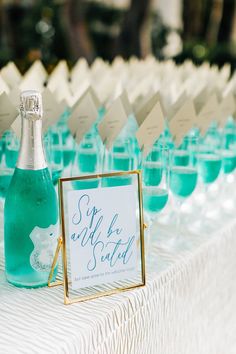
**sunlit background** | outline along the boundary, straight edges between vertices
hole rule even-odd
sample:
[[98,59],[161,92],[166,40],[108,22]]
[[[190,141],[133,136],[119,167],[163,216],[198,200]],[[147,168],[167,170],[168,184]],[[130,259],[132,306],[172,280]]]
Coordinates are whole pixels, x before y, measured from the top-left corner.
[[178,63],[190,58],[197,64],[206,60],[221,65],[226,62],[230,62],[233,70],[236,65],[236,0],[230,0],[99,0],[2,0],[0,7],[0,27],[1,31],[0,44],[0,66],[4,65],[10,60],[14,60],[22,71],[26,70],[35,59],[41,59],[49,70],[60,59],[67,59],[72,65],[78,57],[83,56],[91,63],[98,55],[105,60],[111,61],[117,54],[127,58],[134,55],[141,58],[152,53],[159,59],[174,58]]

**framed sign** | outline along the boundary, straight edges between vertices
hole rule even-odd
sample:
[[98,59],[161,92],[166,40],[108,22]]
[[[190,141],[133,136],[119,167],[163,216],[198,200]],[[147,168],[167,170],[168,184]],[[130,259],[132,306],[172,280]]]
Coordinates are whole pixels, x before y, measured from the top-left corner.
[[[144,229],[142,201],[141,171],[130,171],[68,178],[60,178],[59,185],[61,228],[62,235],[59,241],[50,276],[48,285],[53,286],[64,283],[64,300],[65,304],[83,301],[120,292],[145,285]],[[55,268],[57,264],[59,252],[62,246],[63,274],[63,282],[52,282]]]

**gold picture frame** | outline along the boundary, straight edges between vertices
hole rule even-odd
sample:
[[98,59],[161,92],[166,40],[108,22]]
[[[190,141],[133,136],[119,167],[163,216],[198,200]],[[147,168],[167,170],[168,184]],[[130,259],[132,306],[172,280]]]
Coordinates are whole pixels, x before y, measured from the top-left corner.
[[[59,238],[48,281],[48,287],[54,287],[62,284],[64,288],[64,304],[70,304],[89,300],[104,296],[120,293],[120,292],[130,290],[139,287],[145,286],[146,280],[145,269],[144,230],[147,226],[144,224],[142,195],[142,175],[140,170],[132,170],[134,171],[108,173],[89,175],[77,177],[61,178],[59,180],[59,203],[60,209],[61,235]],[[141,260],[140,269],[140,280],[137,284],[133,284],[128,286],[123,286],[120,288],[115,288],[111,290],[106,290],[90,295],[70,297],[69,288],[68,263],[67,250],[66,233],[65,220],[65,206],[63,185],[68,182],[80,181],[117,177],[124,177],[127,176],[137,176],[137,193],[139,208],[139,234],[140,238],[139,242],[140,248],[140,262]],[[63,279],[62,281],[53,281],[54,271],[59,258],[60,251],[62,251]]]

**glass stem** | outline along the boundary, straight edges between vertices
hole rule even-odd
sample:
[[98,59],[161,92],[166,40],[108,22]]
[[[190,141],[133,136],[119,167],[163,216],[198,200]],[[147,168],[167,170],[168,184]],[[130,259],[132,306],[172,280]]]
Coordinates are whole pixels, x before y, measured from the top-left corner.
[[176,212],[177,210],[176,215],[177,215],[176,220],[176,239],[179,239],[180,238],[180,234],[181,218],[181,208],[183,201],[181,199],[177,199],[176,204]]

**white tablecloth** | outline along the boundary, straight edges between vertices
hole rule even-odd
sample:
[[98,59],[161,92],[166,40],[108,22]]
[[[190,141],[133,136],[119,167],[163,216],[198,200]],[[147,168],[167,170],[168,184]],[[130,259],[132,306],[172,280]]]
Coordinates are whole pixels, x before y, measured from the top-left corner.
[[152,248],[152,255],[148,262],[147,286],[117,295],[98,299],[91,301],[67,306],[63,304],[63,287],[29,290],[16,288],[6,283],[4,275],[3,255],[2,246],[0,253],[0,354],[29,353],[42,353],[121,354],[129,353],[144,354],[236,354],[236,221],[230,220],[222,228],[210,235],[208,240],[201,240],[200,236],[194,236],[192,249],[174,256],[159,250],[155,241]]

